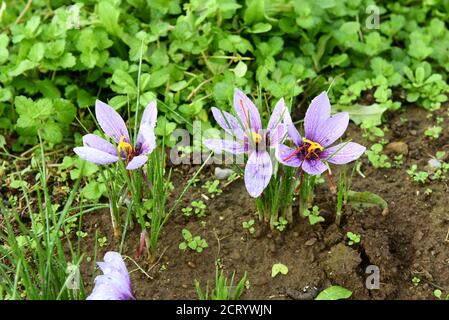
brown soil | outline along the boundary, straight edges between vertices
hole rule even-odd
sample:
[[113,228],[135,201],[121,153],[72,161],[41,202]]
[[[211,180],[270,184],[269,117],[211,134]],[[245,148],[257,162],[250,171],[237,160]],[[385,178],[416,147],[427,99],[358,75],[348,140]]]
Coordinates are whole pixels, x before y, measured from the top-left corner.
[[[389,123],[388,140],[407,142],[409,151],[401,168],[375,169],[364,158],[362,168],[365,178],[355,174],[352,189],[356,191],[371,191],[383,197],[389,203],[389,213],[383,216],[380,207],[357,211],[347,206],[340,228],[333,223],[335,208],[335,196],[329,193],[326,183],[318,187],[314,203],[318,205],[327,221],[319,225],[310,226],[307,221],[299,218],[283,232],[271,232],[261,223],[257,222],[255,235],[251,235],[242,228],[242,222],[256,218],[254,201],[247,195],[243,182],[239,180],[224,188],[223,193],[210,200],[202,199],[201,183],[191,189],[180,206],[164,229],[160,241],[160,260],[155,267],[142,260],[136,261],[146,270],[151,269],[149,278],[139,271],[131,261],[127,260],[136,297],[140,299],[197,299],[194,280],[198,279],[204,289],[207,280],[213,282],[215,274],[215,261],[219,259],[226,273],[231,274],[234,269],[239,277],[247,270],[250,287],[243,294],[242,299],[312,299],[317,292],[331,285],[340,285],[352,290],[354,299],[434,299],[433,290],[441,287],[446,294],[449,289],[449,244],[447,237],[449,222],[449,213],[447,207],[447,186],[445,182],[434,182],[423,185],[411,181],[405,170],[415,163],[422,169],[431,156],[442,150],[449,154],[449,145],[445,144],[449,137],[449,131],[445,129],[440,139],[432,140],[424,136],[424,130],[435,122],[426,119],[426,112],[420,109],[410,108],[400,114],[396,113]],[[100,212],[84,217],[84,229],[90,236],[84,239],[86,253],[93,257],[93,249],[86,244],[93,242],[91,236],[97,228],[99,234],[109,236],[109,245],[98,250],[100,259],[106,250],[118,250],[113,240],[108,213]],[[178,246],[182,239],[181,231],[187,227],[194,235],[198,235],[207,240],[209,247],[202,253],[179,251]],[[201,220],[194,217],[187,218],[182,215],[180,208],[188,205],[193,200],[203,200],[207,205],[207,216]],[[380,267],[380,290],[365,289],[366,268],[369,264]],[[137,227],[129,233],[124,254],[134,257],[138,244],[139,231]],[[279,262],[289,267],[288,274],[271,278],[272,265]],[[351,231],[361,235],[361,244],[349,246],[346,231]],[[360,137],[360,129],[352,126],[348,134],[354,141],[369,144]],[[176,173],[174,185],[179,189],[190,176]],[[202,181],[213,179],[212,170],[208,168],[201,177]],[[85,269],[86,279],[91,279],[91,263]],[[414,275],[422,280],[418,286],[414,286],[411,280]],[[433,189],[432,195],[425,195],[424,190],[429,187]],[[441,126],[446,129],[449,122],[446,115],[445,122]],[[408,121],[401,121],[400,117],[406,117]]]

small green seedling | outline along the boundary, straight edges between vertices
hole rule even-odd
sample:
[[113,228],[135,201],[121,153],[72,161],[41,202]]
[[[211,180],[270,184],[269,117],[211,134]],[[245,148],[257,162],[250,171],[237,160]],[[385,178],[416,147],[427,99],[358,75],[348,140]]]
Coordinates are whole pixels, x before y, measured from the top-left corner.
[[412,278],[412,282],[415,287],[419,285],[421,281],[421,279],[415,276]]
[[414,182],[422,183],[422,184],[426,183],[429,177],[429,173],[425,171],[419,171],[417,170],[417,166],[418,165],[414,164],[406,171],[409,176],[411,177]]
[[249,232],[250,234],[254,234],[255,232],[254,223],[255,225],[255,221],[254,219],[250,219],[252,220],[242,222],[242,224],[243,228]]
[[202,187],[202,188],[206,189],[209,194],[211,194],[212,199],[214,196],[222,193],[222,189],[219,188],[220,181],[218,180],[214,180],[213,182],[209,181],[206,182]]
[[274,225],[278,231],[282,232],[286,227],[288,223],[288,221],[283,217],[281,217],[277,220],[279,221],[274,222]]
[[108,241],[106,236],[102,237],[101,237],[97,239],[98,243],[100,247],[103,247],[107,245]]
[[370,163],[372,164],[374,168],[391,168],[391,163],[388,161],[389,159],[387,155],[381,153],[383,150],[383,145],[379,143],[376,143],[372,145],[370,149],[366,151],[366,154]]
[[432,126],[425,130],[424,135],[425,133],[425,136],[429,137],[432,139],[438,139],[443,129],[441,126]]
[[436,159],[441,160],[443,160],[445,158],[446,154],[446,152],[444,151],[437,151],[435,155]]
[[194,209],[194,211],[195,215],[199,218],[205,217],[206,215],[205,210],[207,206],[206,205],[203,201],[199,200],[201,201],[192,201],[192,203],[191,204]]
[[346,232],[348,233],[346,234],[349,240],[348,245],[351,246],[355,244],[359,244],[361,240],[361,236],[358,234],[350,232]]
[[312,211],[310,209],[306,209],[303,216],[308,217],[310,225],[314,225],[321,222],[325,221],[324,217],[322,217],[320,216],[319,207],[317,206],[313,206]]
[[189,217],[194,213],[192,211],[194,210],[190,207],[184,207],[186,208],[182,208],[181,211],[182,211],[184,216]]
[[273,279],[275,277],[280,273],[284,275],[287,275],[288,273],[288,267],[285,265],[281,263],[277,263],[272,266],[272,271],[271,275]]
[[433,192],[434,191],[430,188],[426,188],[426,190],[424,192],[425,195],[430,196]]
[[184,241],[179,244],[179,249],[183,251],[184,251],[188,248],[199,253],[201,253],[204,249],[208,247],[208,243],[203,239],[199,236],[193,236],[189,230],[187,229],[183,229],[182,231],[182,235],[185,241]]
[[442,291],[439,289],[435,289],[433,293],[435,297],[439,299],[440,300],[449,300],[449,294],[447,294],[444,298]]
[[396,168],[401,168],[404,163],[404,158],[402,154],[394,156],[393,166]]

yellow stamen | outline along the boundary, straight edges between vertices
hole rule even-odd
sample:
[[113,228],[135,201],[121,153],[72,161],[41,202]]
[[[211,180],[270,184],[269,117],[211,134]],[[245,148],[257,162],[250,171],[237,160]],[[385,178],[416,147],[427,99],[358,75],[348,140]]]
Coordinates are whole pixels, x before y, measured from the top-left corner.
[[125,137],[123,136],[121,136],[119,141],[118,148],[120,152],[122,150],[129,154],[130,153],[133,151],[132,147],[128,142],[124,141]]
[[313,151],[318,150],[323,151],[324,148],[318,143],[312,141],[304,138],[303,141],[304,143],[308,143],[309,145],[309,146],[307,150],[308,153],[315,152]]
[[261,135],[255,132],[252,132],[252,138],[255,144],[256,142],[256,144],[262,142],[263,139]]

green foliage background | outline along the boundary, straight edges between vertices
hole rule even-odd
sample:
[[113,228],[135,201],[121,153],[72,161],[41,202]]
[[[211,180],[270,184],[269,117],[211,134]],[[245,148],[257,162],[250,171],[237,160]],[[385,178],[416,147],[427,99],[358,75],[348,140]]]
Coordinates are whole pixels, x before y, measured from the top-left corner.
[[[448,97],[447,73],[449,69],[449,0],[399,1],[333,0],[120,0],[81,1],[37,0],[25,11],[26,1],[3,1],[0,11],[0,134],[13,139],[13,150],[18,151],[37,142],[37,130],[42,128],[42,138],[55,145],[73,137],[73,132],[82,132],[76,116],[87,129],[95,127],[88,112],[97,97],[110,103],[124,115],[135,107],[139,56],[143,44],[143,60],[140,90],[142,107],[155,98],[159,100],[160,116],[166,116],[164,130],[157,128],[158,135],[168,135],[177,127],[196,119],[203,121],[206,127],[212,124],[209,110],[213,105],[230,110],[233,87],[255,94],[261,88],[265,98],[271,105],[282,96],[294,106],[304,107],[314,96],[331,85],[330,95],[335,109],[350,111],[352,120],[366,128],[380,125],[383,112],[398,109],[410,102],[431,110],[437,109]],[[371,4],[376,4],[380,14],[379,28],[369,28],[374,23]]]

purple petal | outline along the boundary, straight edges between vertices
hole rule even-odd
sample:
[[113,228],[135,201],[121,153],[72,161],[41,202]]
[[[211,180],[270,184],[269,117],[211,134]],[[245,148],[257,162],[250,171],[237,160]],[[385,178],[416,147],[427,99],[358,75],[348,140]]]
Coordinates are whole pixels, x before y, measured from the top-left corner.
[[204,145],[209,149],[216,153],[221,154],[223,151],[228,152],[234,154],[241,154],[246,152],[244,145],[241,142],[237,141],[232,141],[220,139],[208,139],[204,141]]
[[257,132],[262,129],[262,126],[259,112],[257,108],[254,104],[243,92],[238,89],[234,89],[234,106],[236,113],[240,119],[243,125],[252,131]]
[[246,188],[248,192],[251,196],[255,198],[259,197],[267,186],[271,178],[272,174],[272,165],[270,155],[265,151],[260,152],[252,152],[249,157],[245,169],[244,177]]
[[322,173],[328,169],[328,167],[321,161],[317,159],[313,160],[307,159],[306,161],[305,159],[302,165],[302,169],[307,173],[311,175],[317,175]]
[[349,123],[349,114],[346,112],[341,112],[327,119],[324,123],[318,130],[315,135],[315,142],[319,143],[321,146],[326,147],[332,144],[339,138],[343,135],[347,128]]
[[[243,140],[244,136],[244,131],[236,118],[230,114],[213,107],[212,109],[212,113],[215,119],[220,126],[227,132],[232,135],[236,136],[239,140]],[[244,123],[241,124],[244,125]]]
[[304,125],[305,135],[308,140],[316,141],[316,135],[319,129],[330,116],[331,112],[331,106],[326,92],[322,92],[322,93],[313,99],[306,113],[304,120]]
[[97,262],[103,274],[96,277],[95,282],[95,286],[92,293],[87,298],[87,300],[133,300],[135,299],[132,293],[131,282],[127,269],[120,254],[113,252],[105,253],[104,262]]
[[156,124],[157,118],[157,114],[156,101],[152,101],[154,102],[149,103],[145,109],[142,116],[138,133],[137,142],[136,146],[140,147],[140,154],[147,154],[153,151],[156,146],[156,140],[154,130]]
[[[338,164],[344,164],[348,163],[357,159],[365,152],[366,148],[359,144],[350,142],[348,143],[342,143],[332,147],[325,149],[321,154],[321,159],[326,160],[331,163]],[[332,156],[329,158],[327,157]]]
[[284,124],[278,124],[277,127],[272,130],[268,132],[269,138],[270,147],[274,147],[276,146],[283,141],[286,136],[287,132],[287,126]]
[[95,108],[96,116],[98,122],[104,133],[119,143],[121,136],[124,136],[126,142],[130,143],[129,135],[124,121],[122,118],[113,108],[97,99]]
[[113,163],[118,161],[118,156],[110,155],[112,154],[90,147],[77,147],[73,149],[76,154],[82,159],[96,164],[108,164]]
[[295,149],[286,146],[286,145],[281,144],[277,146],[276,151],[276,157],[280,163],[281,163],[288,166],[295,167],[300,167],[303,161],[302,159],[298,157],[295,153]]
[[103,151],[112,155],[117,155],[117,150],[115,146],[109,142],[102,138],[94,134],[88,134],[84,136],[83,137],[83,145],[87,147],[89,147]]
[[[102,263],[104,266],[106,263],[108,267],[113,268],[118,270],[124,274],[128,274],[127,268],[124,262],[122,257],[118,252],[110,251],[105,254],[103,258],[104,262],[98,262],[98,264]],[[103,273],[107,273],[108,272],[102,269]]]
[[148,157],[145,155],[140,155],[132,158],[132,159],[128,164],[126,167],[127,170],[133,170],[139,168],[145,164],[148,160]]
[[267,130],[272,130],[282,123],[283,120],[288,112],[286,105],[285,107],[285,102],[283,98],[281,98],[277,103],[271,115],[267,126]]
[[296,128],[293,123],[289,112],[287,112],[284,116],[284,123],[287,127],[288,135],[295,145],[299,147],[299,146],[303,145],[303,140],[301,136]]

